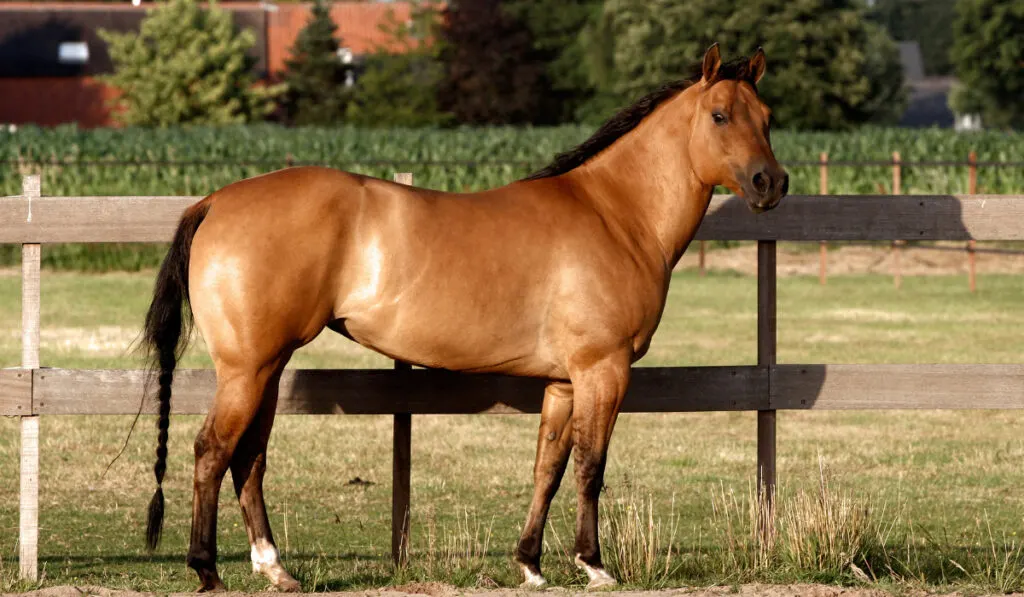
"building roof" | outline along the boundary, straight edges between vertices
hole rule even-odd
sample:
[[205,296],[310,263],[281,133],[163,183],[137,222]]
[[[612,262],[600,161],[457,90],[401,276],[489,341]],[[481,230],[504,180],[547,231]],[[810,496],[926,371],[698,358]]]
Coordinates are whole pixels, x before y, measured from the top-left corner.
[[[105,44],[98,36],[97,30],[134,31],[153,4],[148,2],[136,8],[127,2],[0,2],[0,77],[47,77],[88,76],[109,73],[113,68]],[[255,60],[254,73],[262,77],[282,70],[299,33],[309,20],[312,6],[307,3],[246,2],[222,2],[218,5],[231,11],[238,26],[252,30],[258,41],[249,53]],[[347,47],[355,54],[364,54],[381,48],[400,52],[404,49],[387,30],[409,26],[413,12],[413,2],[332,2],[330,14],[337,24],[343,47]],[[63,64],[57,59],[61,44],[66,42],[84,42],[88,49],[88,61],[78,64]]]

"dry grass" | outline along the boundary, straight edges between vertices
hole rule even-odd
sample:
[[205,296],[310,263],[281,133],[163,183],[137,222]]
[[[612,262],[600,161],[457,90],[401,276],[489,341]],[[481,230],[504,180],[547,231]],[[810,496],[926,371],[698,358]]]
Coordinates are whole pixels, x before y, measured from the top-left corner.
[[816,492],[800,491],[793,495],[780,499],[778,551],[782,562],[797,569],[818,573],[837,575],[846,572],[855,561],[864,557],[867,540],[871,535],[871,528],[877,524],[871,517],[871,508],[868,501],[841,491],[835,486],[822,460],[819,457],[819,480]]
[[[751,580],[862,583],[855,570],[878,583],[977,590],[1020,589],[1024,445],[1018,412],[914,412],[780,412],[778,527],[773,545],[756,540],[757,502],[753,497],[756,415],[748,413],[631,414],[620,417],[611,447],[603,505],[603,540],[607,564],[634,586],[726,584]],[[267,483],[270,518],[287,564],[309,588],[334,590],[443,579],[461,586],[511,586],[521,580],[509,561],[528,506],[537,416],[416,416],[413,426],[412,564],[399,572],[390,568],[390,417],[281,416],[271,439]],[[47,584],[98,584],[164,592],[195,589],[184,562],[190,514],[191,444],[202,420],[184,416],[172,419],[165,543],[153,558],[141,549],[142,519],[152,485],[153,428],[145,419],[122,458],[105,477],[102,470],[123,442],[131,417],[43,417],[42,422],[41,562]],[[968,295],[962,278],[906,278],[899,293],[886,277],[833,278],[824,289],[813,279],[795,277],[779,282],[780,362],[1019,362],[1024,350],[1024,313],[1018,277],[983,277],[979,295]],[[138,365],[121,350],[142,318],[153,274],[82,276],[45,273],[43,280],[43,365],[76,367],[125,367]],[[674,283],[661,328],[645,364],[703,365],[752,363],[755,355],[755,283],[749,276],[681,274]],[[0,591],[16,587],[18,421],[0,419]],[[571,466],[552,510],[543,564],[550,581],[579,589],[586,581],[571,565],[575,500]],[[219,533],[223,575],[233,589],[259,590],[267,585],[249,574],[248,549],[233,493],[223,491]],[[293,366],[387,366],[387,361],[326,334],[298,354]],[[19,327],[17,277],[0,275],[0,331]],[[1,332],[0,367],[18,364],[17,334]],[[186,366],[207,366],[201,346],[187,356]],[[822,476],[819,455],[834,473]],[[356,476],[374,485],[348,485]]]

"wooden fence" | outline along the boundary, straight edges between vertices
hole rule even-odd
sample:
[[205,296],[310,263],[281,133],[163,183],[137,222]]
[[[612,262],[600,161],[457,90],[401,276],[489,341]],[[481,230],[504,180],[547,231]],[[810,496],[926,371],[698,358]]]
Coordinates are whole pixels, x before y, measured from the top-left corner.
[[[817,165],[819,172],[819,195],[829,195],[829,166],[891,166],[891,185],[888,190],[894,195],[902,194],[903,168],[911,166],[966,166],[968,195],[978,194],[978,167],[983,166],[995,166],[1024,167],[1024,163],[1008,162],[979,162],[976,152],[971,150],[966,162],[945,161],[925,162],[906,162],[902,160],[899,152],[893,152],[891,161],[852,162],[848,161],[830,162],[827,152],[821,152],[818,162],[789,162],[786,166],[798,166]],[[978,249],[974,239],[969,239],[959,251],[964,252],[968,273],[968,285],[970,292],[974,293],[977,289],[977,256],[978,252],[1017,255],[1024,255],[1024,251],[1001,249]],[[958,251],[952,247],[943,247],[906,245],[905,240],[893,240],[891,246],[893,254],[892,273],[895,287],[899,289],[902,281],[901,254],[904,249]],[[828,246],[826,241],[819,241],[819,282],[822,286],[827,284]],[[707,274],[707,254],[706,239],[698,242],[698,270],[701,277]],[[887,189],[885,184],[878,182],[877,187],[880,193],[885,194]]]
[[[775,210],[755,217],[740,198],[716,196],[698,233],[698,240],[758,240],[758,357],[756,366],[635,368],[623,412],[758,411],[758,477],[762,495],[771,500],[775,484],[775,419],[779,409],[1024,409],[1024,365],[864,365],[776,364],[776,241],[1024,240],[1024,196],[790,196]],[[21,417],[20,570],[22,578],[37,579],[39,415],[72,414],[135,414],[142,394],[144,372],[120,370],[70,370],[39,367],[40,295],[40,245],[45,243],[164,242],[170,240],[181,212],[200,197],[41,197],[38,176],[25,177],[22,196],[0,198],[0,243],[22,243],[23,367],[0,371],[0,415]],[[418,370],[397,362],[394,370],[287,370],[282,379],[278,412],[285,414],[394,414],[393,557],[398,564],[407,558],[410,523],[409,481],[412,415],[539,413],[544,382],[532,379]],[[211,370],[182,370],[176,373],[172,413],[204,414],[216,386]],[[156,405],[148,401],[143,412],[156,413]]]

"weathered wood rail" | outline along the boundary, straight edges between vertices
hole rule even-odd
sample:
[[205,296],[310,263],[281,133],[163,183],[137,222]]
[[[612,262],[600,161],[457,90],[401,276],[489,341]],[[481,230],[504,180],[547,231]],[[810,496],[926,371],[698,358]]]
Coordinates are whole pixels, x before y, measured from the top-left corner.
[[[776,364],[776,241],[905,240],[1024,240],[1024,196],[821,196],[788,196],[778,209],[755,217],[737,197],[715,197],[697,237],[704,240],[758,240],[758,357],[756,366],[636,368],[622,410],[628,412],[758,411],[758,477],[761,496],[773,500],[775,481],[775,416],[779,409],[1024,409],[1024,365],[860,365]],[[41,243],[169,242],[182,211],[200,197],[41,197],[38,177],[28,176],[21,196],[0,198],[0,243],[23,244],[23,357],[20,369],[0,370],[0,415],[22,417],[19,567],[23,578],[37,579],[39,415],[74,414],[135,414],[142,396],[144,372],[127,370],[76,370],[41,368],[38,357],[40,316],[39,277]],[[287,370],[282,379],[278,412],[284,414],[387,414],[395,416],[392,556],[398,564],[407,559],[410,524],[409,486],[412,415],[538,413],[544,382],[532,379],[419,370],[397,362],[394,370]],[[173,414],[205,414],[216,384],[212,370],[181,370],[175,374]],[[156,413],[156,404],[147,400],[142,412]]]

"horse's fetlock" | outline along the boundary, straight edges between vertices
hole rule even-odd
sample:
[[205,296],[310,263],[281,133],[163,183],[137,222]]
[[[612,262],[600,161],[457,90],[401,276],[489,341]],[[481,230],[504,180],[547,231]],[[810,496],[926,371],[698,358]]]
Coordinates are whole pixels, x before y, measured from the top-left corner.
[[187,566],[198,572],[215,569],[216,563],[216,557],[211,551],[205,548],[190,548],[187,557]]

